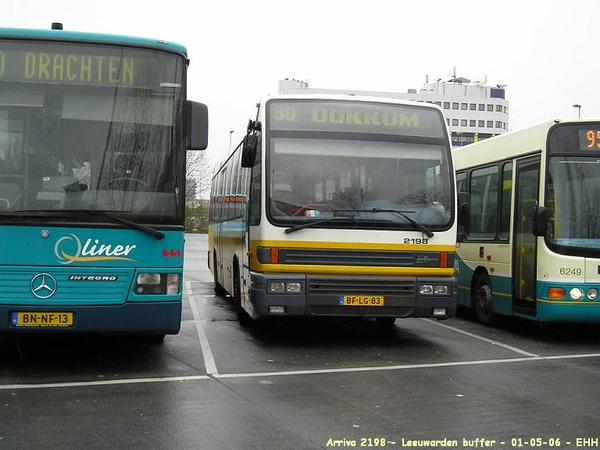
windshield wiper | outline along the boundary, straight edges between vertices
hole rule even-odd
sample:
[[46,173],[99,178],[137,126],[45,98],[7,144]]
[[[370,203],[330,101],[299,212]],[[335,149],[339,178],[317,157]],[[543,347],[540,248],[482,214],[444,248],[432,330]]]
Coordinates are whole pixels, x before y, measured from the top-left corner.
[[335,220],[354,220],[354,216],[335,216],[320,220],[308,222],[301,224],[289,227],[290,228],[285,229],[285,233],[288,234],[304,228],[313,227],[322,224]]
[[434,233],[428,228],[408,215],[403,211],[392,209],[384,209],[375,208],[367,210],[359,210],[359,212],[378,213],[393,213],[398,215],[407,220],[411,224],[430,238],[434,236]]
[[151,227],[122,218],[108,213],[104,211],[96,210],[87,210],[85,211],[80,211],[86,213],[90,215],[98,215],[110,219],[128,226],[128,227],[142,231],[152,235],[158,240],[162,240],[165,236],[165,234]]
[[63,209],[59,210],[20,210],[6,211],[11,214],[1,214],[0,219],[4,219],[6,217],[23,216],[32,217],[42,216],[46,217],[50,214],[54,217],[69,217],[75,214],[84,214],[101,216],[126,225],[131,228],[139,230],[147,233],[153,235],[156,239],[160,240],[164,238],[165,234],[151,227],[115,216],[105,211],[98,210],[78,210]]

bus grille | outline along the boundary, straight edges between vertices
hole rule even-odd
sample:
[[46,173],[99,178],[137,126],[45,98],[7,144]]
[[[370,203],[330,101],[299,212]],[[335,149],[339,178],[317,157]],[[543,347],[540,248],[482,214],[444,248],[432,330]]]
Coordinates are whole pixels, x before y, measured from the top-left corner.
[[[101,269],[95,270],[65,267],[41,267],[35,270],[30,268],[22,269],[13,269],[1,268],[0,273],[0,304],[33,305],[42,305],[46,306],[57,305],[88,305],[119,304],[124,302],[131,282],[132,274],[124,270]],[[56,291],[54,295],[41,299],[34,296],[32,292],[32,279],[42,273],[55,280]]]
[[281,248],[279,252],[279,263],[284,264],[309,265],[333,265],[356,266],[399,267],[440,267],[440,252],[412,252],[390,251],[380,251],[320,249]]
[[364,294],[375,293],[381,295],[408,296],[412,298],[415,294],[415,279],[400,278],[396,277],[392,278],[384,277],[368,277],[350,276],[344,277],[338,276],[334,277],[322,276],[309,276],[307,279],[307,293],[309,297],[314,295],[347,294]]
[[[356,317],[361,316],[376,316],[409,317],[414,310],[416,295],[416,280],[410,277],[360,276],[338,276],[315,275],[307,277],[307,308],[311,315],[324,315]],[[344,295],[375,295],[384,296],[386,308],[362,307],[339,307],[339,298]]]

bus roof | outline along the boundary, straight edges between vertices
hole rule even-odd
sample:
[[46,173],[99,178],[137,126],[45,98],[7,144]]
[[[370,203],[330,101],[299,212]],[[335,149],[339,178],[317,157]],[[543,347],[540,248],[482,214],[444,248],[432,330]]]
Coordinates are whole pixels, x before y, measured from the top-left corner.
[[24,39],[73,42],[86,43],[111,44],[119,44],[170,51],[171,52],[181,54],[187,57],[187,51],[185,47],[179,44],[162,40],[128,36],[72,31],[67,31],[59,29],[40,29],[0,28],[0,38],[15,39]]
[[438,105],[430,103],[392,97],[378,96],[372,96],[349,94],[312,93],[310,94],[295,93],[293,94],[283,94],[269,95],[261,98],[260,103],[264,104],[269,101],[274,100],[326,100],[349,101],[384,103],[413,106],[420,106],[429,108],[442,110]]
[[548,133],[552,127],[560,124],[598,122],[600,119],[555,119],[553,120],[548,120],[526,127],[508,132],[461,147],[454,148],[453,151],[455,169],[459,170],[484,164],[497,162],[507,158],[538,152],[545,149]]

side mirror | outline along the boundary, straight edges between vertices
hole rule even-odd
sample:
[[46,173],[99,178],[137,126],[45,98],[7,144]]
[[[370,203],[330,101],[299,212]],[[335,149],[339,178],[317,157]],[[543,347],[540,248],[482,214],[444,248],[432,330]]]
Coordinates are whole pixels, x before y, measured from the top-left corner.
[[466,192],[458,192],[458,225],[464,225],[468,223],[469,216],[470,210],[470,194]]
[[536,206],[533,211],[533,233],[535,236],[542,237],[546,235],[547,231],[548,224],[549,218],[549,212],[548,208],[544,207]]
[[255,161],[258,142],[258,134],[248,134],[244,139],[242,151],[241,166],[245,168],[250,168],[254,166]]
[[187,133],[187,150],[205,150],[208,145],[208,110],[207,106],[201,103],[191,101],[187,101],[187,119],[186,123]]

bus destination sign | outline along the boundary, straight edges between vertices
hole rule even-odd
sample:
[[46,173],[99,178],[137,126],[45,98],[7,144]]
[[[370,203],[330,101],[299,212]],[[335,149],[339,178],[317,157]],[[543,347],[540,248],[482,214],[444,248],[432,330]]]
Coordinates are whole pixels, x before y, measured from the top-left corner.
[[550,131],[548,144],[549,153],[553,155],[569,153],[587,153],[600,150],[600,122],[589,123],[565,124],[559,124]]
[[396,135],[408,135],[444,137],[444,131],[437,111],[411,106],[403,105],[342,101],[294,100],[278,100],[269,102],[269,118],[270,128],[274,130],[307,130],[364,133],[382,133]]
[[600,128],[588,128],[579,131],[580,141],[580,145],[582,149],[592,150],[596,150],[600,149]]
[[0,79],[14,81],[76,83],[100,85],[134,85],[134,58],[121,56],[64,53],[30,52],[8,52],[0,49]]
[[141,49],[75,44],[39,43],[35,45],[25,42],[8,42],[0,41],[0,82],[51,83],[102,86],[120,86],[129,87],[154,85],[158,81],[177,81],[174,69],[178,66],[174,63],[173,55]]

